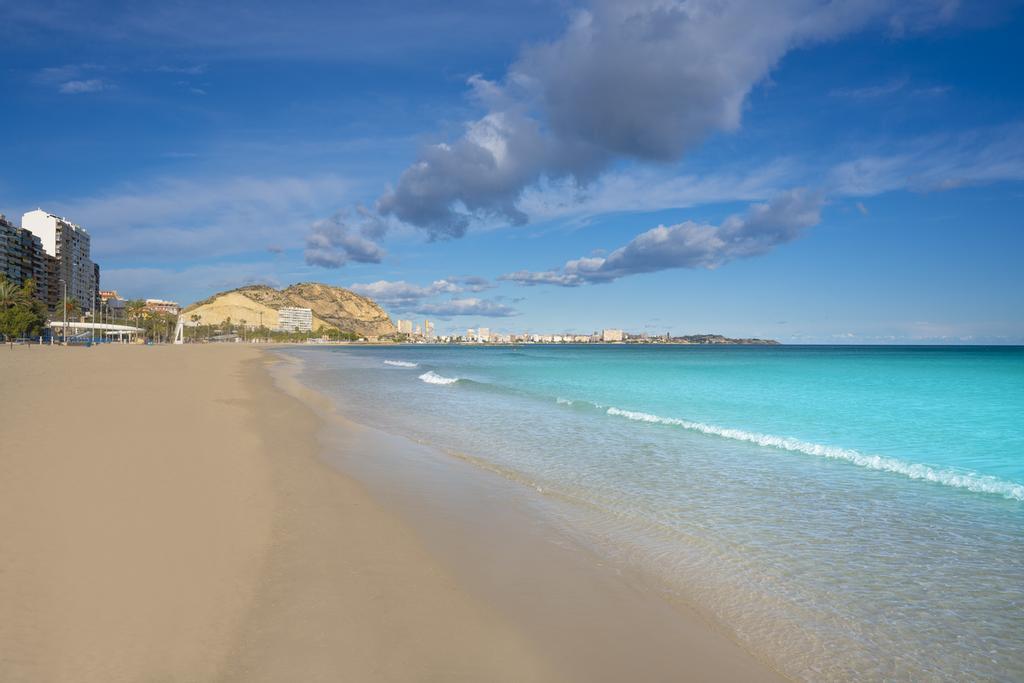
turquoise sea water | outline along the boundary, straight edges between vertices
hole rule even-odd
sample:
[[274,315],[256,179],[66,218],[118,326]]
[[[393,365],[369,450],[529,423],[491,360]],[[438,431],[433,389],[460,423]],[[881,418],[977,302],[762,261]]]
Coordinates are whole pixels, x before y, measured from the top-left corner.
[[607,553],[659,577],[670,592],[712,615],[750,649],[789,675],[808,680],[1024,680],[1024,349],[968,347],[804,347],[547,346],[483,347],[408,346],[383,348],[319,348],[291,351],[305,361],[304,380],[338,399],[344,411],[367,424],[422,440],[593,512],[592,539]]

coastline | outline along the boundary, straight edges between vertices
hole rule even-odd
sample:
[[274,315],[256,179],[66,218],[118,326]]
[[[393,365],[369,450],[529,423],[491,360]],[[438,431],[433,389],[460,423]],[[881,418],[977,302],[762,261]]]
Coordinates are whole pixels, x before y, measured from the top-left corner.
[[707,615],[677,600],[668,600],[659,581],[612,561],[577,532],[575,519],[589,512],[540,493],[476,461],[352,421],[335,401],[300,382],[298,375],[304,361],[288,354],[274,354],[280,359],[271,370],[280,389],[312,407],[322,420],[322,456],[336,469],[357,480],[377,501],[385,501],[421,538],[429,552],[446,566],[464,587],[516,625],[555,668],[555,680],[592,681],[648,680],[741,681],[780,681],[786,679],[747,652]]
[[[320,396],[271,378],[268,370],[281,356],[249,345],[16,349],[0,355],[0,374],[13,397],[0,418],[0,544],[0,678],[13,681],[222,680],[617,680],[626,671],[643,680],[766,680],[778,677],[696,616],[682,614],[573,547],[556,543],[530,506],[491,498],[486,508],[457,507],[481,498],[436,495],[442,485],[453,494],[452,468],[460,469],[458,490],[491,497],[507,493],[483,471],[420,447],[343,421]],[[444,476],[400,481],[386,471],[402,458],[418,463],[404,474],[436,471]],[[48,412],[53,396],[62,396],[74,410]],[[424,505],[440,499],[453,507]]]

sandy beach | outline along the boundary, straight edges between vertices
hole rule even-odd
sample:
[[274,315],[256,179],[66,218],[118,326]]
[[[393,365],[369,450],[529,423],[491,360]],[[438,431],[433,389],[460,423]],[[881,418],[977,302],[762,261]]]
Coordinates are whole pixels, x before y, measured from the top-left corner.
[[772,681],[777,676],[700,618],[673,608],[570,548],[521,553],[543,545],[525,529],[534,523],[513,513],[472,520],[420,504],[404,485],[366,485],[365,471],[401,462],[402,442],[385,442],[340,419],[327,426],[332,409],[298,387],[282,388],[268,369],[281,359],[263,349],[243,345],[0,349],[0,373],[5,401],[0,417],[0,681],[478,681],[620,680],[631,671],[633,680]]

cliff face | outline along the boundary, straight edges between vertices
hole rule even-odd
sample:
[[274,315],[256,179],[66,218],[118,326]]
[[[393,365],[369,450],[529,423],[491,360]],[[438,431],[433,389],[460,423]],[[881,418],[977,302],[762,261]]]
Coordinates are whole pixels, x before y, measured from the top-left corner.
[[286,306],[312,309],[314,331],[322,326],[365,336],[383,336],[393,334],[397,331],[384,310],[371,300],[345,289],[317,283],[299,283],[280,291],[264,285],[255,285],[219,293],[189,306],[182,311],[187,319],[198,314],[201,324],[220,324],[229,317],[236,322],[244,320],[246,325],[255,326],[262,324],[269,328],[277,328],[279,321],[278,310]]
[[397,330],[384,310],[372,300],[345,289],[317,283],[299,283],[290,286],[281,292],[294,306],[310,308],[315,316],[327,324],[343,331],[348,331],[369,336],[380,336],[397,333]]

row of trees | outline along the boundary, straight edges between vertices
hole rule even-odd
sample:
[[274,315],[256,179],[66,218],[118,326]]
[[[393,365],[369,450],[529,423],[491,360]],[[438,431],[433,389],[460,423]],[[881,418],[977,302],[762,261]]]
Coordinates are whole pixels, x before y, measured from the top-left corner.
[[7,280],[5,276],[0,275],[0,333],[5,341],[12,343],[15,339],[27,337],[37,337],[41,335],[47,323],[47,310],[45,304],[35,297],[35,282],[29,278],[20,287]]
[[[35,297],[35,283],[28,279],[20,288],[0,274],[0,334],[6,343],[21,338],[36,338],[43,334],[48,321],[47,306]],[[243,319],[236,321],[229,318],[218,324],[201,324],[201,317],[194,314],[190,317],[192,324],[186,328],[187,339],[194,342],[211,341],[218,337],[237,336],[246,341],[257,340],[272,342],[297,342],[324,338],[334,341],[358,341],[364,338],[359,335],[321,326],[316,331],[302,332],[284,332],[270,329],[264,326],[253,326]],[[96,313],[96,321],[130,325],[141,328],[143,338],[159,343],[173,342],[177,319],[176,315],[147,309],[144,299],[134,299],[125,302],[119,311],[111,308],[104,302]],[[69,297],[64,304],[64,312],[58,308],[57,315],[62,318],[65,314],[69,321],[81,317],[81,307],[75,299]]]

